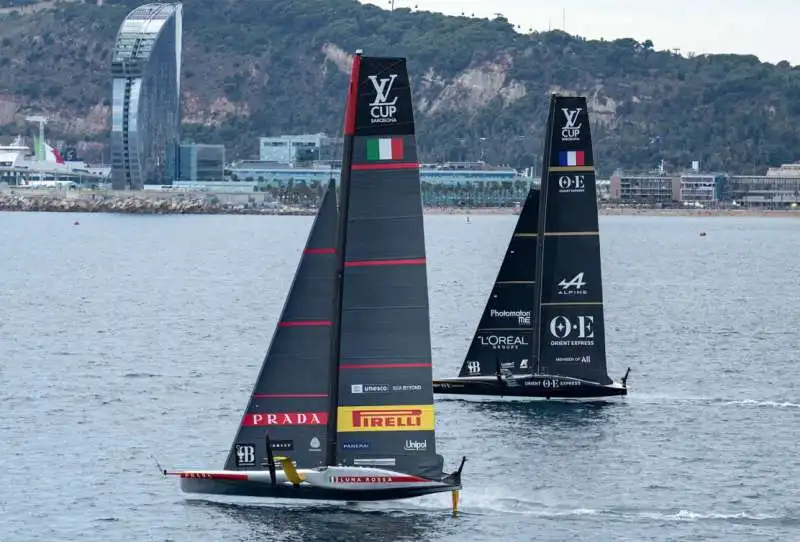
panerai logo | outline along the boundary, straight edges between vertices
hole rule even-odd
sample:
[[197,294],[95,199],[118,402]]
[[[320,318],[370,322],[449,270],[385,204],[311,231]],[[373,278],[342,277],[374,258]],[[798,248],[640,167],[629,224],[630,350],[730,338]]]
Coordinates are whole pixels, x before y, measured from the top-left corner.
[[375,98],[370,104],[370,110],[371,122],[374,124],[380,124],[393,123],[398,122],[396,118],[398,97],[396,95],[390,102],[390,99],[397,74],[392,74],[387,77],[379,79],[376,75],[371,75],[367,77],[373,84],[376,94]]

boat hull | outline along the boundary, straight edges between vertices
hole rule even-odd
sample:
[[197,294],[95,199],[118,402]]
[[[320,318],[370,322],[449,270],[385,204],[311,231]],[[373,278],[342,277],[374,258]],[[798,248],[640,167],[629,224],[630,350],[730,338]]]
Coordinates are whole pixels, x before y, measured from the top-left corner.
[[438,379],[433,381],[433,390],[435,394],[472,395],[503,397],[554,398],[592,398],[627,395],[627,388],[617,383],[605,385],[594,382],[558,376],[542,375],[532,375],[527,377],[501,381],[495,378],[487,377],[471,377]]
[[296,485],[288,481],[285,473],[279,469],[276,473],[276,484],[272,483],[269,473],[264,471],[175,471],[165,473],[179,477],[181,490],[185,493],[251,497],[341,501],[376,501],[406,499],[436,493],[461,489],[460,474],[447,476],[440,480],[432,480],[381,469],[358,467],[336,467],[300,470],[303,482]]

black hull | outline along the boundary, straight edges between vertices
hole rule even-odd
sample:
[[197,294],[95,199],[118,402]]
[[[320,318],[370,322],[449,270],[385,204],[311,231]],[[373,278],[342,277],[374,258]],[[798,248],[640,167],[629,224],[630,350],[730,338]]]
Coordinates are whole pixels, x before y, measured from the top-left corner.
[[461,486],[446,486],[414,488],[415,487],[367,490],[358,490],[323,488],[304,485],[297,487],[282,485],[273,486],[269,483],[245,481],[217,480],[197,478],[199,479],[181,479],[181,488],[184,493],[251,497],[340,501],[377,501],[406,499],[436,493],[457,490]]
[[433,380],[433,390],[435,394],[466,395],[501,397],[550,398],[594,398],[627,395],[627,388],[616,384],[604,385],[592,382],[573,379],[565,379],[557,377],[541,377],[533,376],[529,378],[511,383],[502,383],[496,380],[453,379]]

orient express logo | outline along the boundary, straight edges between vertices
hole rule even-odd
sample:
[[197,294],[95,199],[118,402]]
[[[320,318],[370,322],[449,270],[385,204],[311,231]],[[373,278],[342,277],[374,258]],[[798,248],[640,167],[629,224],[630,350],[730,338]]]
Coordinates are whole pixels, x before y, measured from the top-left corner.
[[243,426],[264,426],[287,425],[323,425],[327,423],[327,412],[284,412],[282,413],[248,413],[243,422]]
[[403,406],[375,406],[339,407],[338,416],[338,431],[362,432],[367,431],[407,431],[434,430],[434,413],[432,405],[405,405]]

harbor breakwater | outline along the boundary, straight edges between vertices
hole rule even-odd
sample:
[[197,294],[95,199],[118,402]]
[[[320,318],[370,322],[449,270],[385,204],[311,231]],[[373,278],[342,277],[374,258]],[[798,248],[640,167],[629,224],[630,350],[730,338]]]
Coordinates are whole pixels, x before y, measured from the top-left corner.
[[[20,189],[0,189],[0,211],[150,214],[212,214],[313,215],[317,212],[315,203],[304,204],[289,204],[278,202],[264,196],[256,196],[246,193],[170,192],[143,191],[137,192],[123,192],[88,190]],[[600,215],[685,216],[730,216],[791,217],[800,218],[800,209],[686,208],[651,208],[606,204],[600,203]],[[451,207],[425,206],[425,214],[511,214],[515,211],[510,207]]]
[[103,213],[149,214],[250,214],[311,215],[316,213],[315,208],[264,201],[257,201],[252,196],[243,198],[238,193],[227,198],[222,195],[186,192],[178,193],[154,193],[142,192],[134,193],[94,191],[42,190],[27,190],[0,191],[0,211]]

